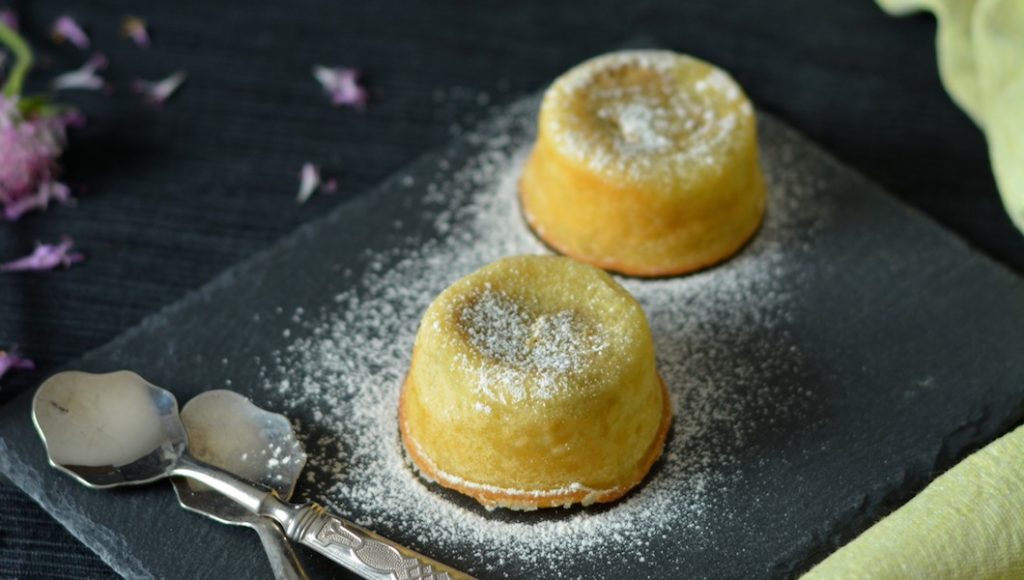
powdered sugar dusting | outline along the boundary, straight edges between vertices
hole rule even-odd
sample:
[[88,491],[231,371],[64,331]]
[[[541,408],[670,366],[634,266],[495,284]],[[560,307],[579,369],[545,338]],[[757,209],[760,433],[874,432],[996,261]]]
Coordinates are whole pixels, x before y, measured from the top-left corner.
[[[715,168],[727,162],[734,151],[750,139],[751,111],[748,102],[736,82],[724,72],[685,55],[656,50],[627,50],[596,57],[572,69],[555,82],[546,94],[543,106],[551,135],[561,152],[599,174],[609,175],[613,179],[633,179],[647,181],[665,179],[675,182],[704,167]],[[680,79],[680,66],[698,77],[684,84]]]
[[[507,255],[547,253],[521,220],[515,184],[532,139],[538,100],[533,98],[517,103],[465,138],[475,153],[466,161],[459,156],[439,159],[433,180],[416,179],[432,238],[412,235],[391,249],[362,254],[366,267],[357,284],[332,289],[331,277],[325,276],[325,292],[335,292],[333,308],[296,317],[292,343],[261,369],[269,399],[327,436],[306,443],[310,456],[309,488],[335,509],[384,534],[399,534],[425,553],[469,564],[471,573],[485,577],[520,574],[557,578],[570,564],[623,561],[631,568],[659,565],[682,566],[671,553],[713,547],[711,519],[743,517],[719,503],[717,491],[738,477],[736,456],[760,423],[773,421],[801,404],[778,393],[793,393],[789,384],[779,384],[801,357],[785,334],[785,321],[800,275],[789,266],[809,235],[828,217],[816,200],[822,185],[811,180],[777,129],[762,142],[762,161],[769,193],[765,224],[753,242],[731,261],[713,269],[683,277],[658,280],[618,279],[638,299],[648,315],[657,350],[659,371],[670,389],[676,418],[664,454],[644,484],[623,500],[605,507],[545,510],[531,514],[489,513],[471,501],[420,479],[404,457],[397,426],[397,403],[420,318],[434,297],[455,280]],[[496,294],[494,301],[468,317],[487,325],[495,311],[507,308]],[[519,351],[508,345],[488,345],[481,327],[481,346],[526,365]],[[575,354],[544,355],[544,364],[559,369],[572,367]],[[556,320],[548,331],[558,335],[565,320]]]
[[504,403],[531,400],[548,400],[571,386],[571,378],[579,373],[584,365],[607,346],[602,333],[593,322],[584,320],[573,310],[563,310],[556,313],[532,316],[528,310],[502,292],[488,289],[462,308],[460,315],[460,324],[477,350],[498,363],[483,366],[477,387],[489,397]]

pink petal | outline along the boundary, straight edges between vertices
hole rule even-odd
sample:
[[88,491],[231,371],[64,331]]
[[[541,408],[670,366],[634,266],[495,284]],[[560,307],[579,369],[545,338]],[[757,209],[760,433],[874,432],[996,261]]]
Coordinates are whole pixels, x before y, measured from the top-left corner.
[[69,237],[64,237],[60,243],[55,245],[49,244],[39,244],[32,254],[0,265],[0,272],[40,271],[53,269],[59,266],[68,267],[73,264],[84,260],[84,255],[77,253],[71,253],[73,242]]
[[53,181],[48,181],[40,184],[38,190],[33,194],[24,195],[6,203],[4,210],[4,217],[9,221],[16,221],[26,213],[38,209],[46,209],[51,201],[66,203],[70,198],[70,189],[64,183]]
[[140,48],[148,48],[151,43],[146,23],[143,19],[130,15],[123,18],[121,31],[123,36],[132,39]]
[[0,379],[10,370],[30,370],[35,368],[34,361],[20,356],[12,349],[11,351],[4,351],[0,350]]
[[106,87],[106,81],[95,73],[100,70],[106,69],[108,63],[107,58],[101,53],[94,53],[80,68],[62,74],[54,78],[50,85],[56,90],[76,89],[91,90],[98,90]]
[[185,71],[179,71],[159,81],[147,81],[139,79],[135,80],[132,84],[132,90],[143,96],[144,100],[151,105],[159,107],[185,82],[187,75]]
[[308,162],[303,165],[300,174],[300,186],[296,200],[298,204],[304,204],[313,194],[317,189],[321,182],[321,178],[319,170],[314,164]]
[[330,97],[331,103],[336,106],[348,106],[356,108],[363,108],[369,99],[368,91],[360,83],[361,72],[355,68],[335,67],[328,67],[317,65],[312,68],[313,77],[320,83],[324,90]]
[[66,40],[78,48],[82,50],[89,48],[90,44],[90,40],[82,28],[74,19],[66,15],[62,15],[54,23],[52,29],[52,35],[55,41],[59,43]]

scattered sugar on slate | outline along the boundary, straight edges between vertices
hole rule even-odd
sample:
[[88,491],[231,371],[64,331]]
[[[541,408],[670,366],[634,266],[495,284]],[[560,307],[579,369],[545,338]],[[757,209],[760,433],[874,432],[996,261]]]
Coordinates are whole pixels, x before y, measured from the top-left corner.
[[[483,564],[470,572],[489,577],[501,570],[531,570],[555,578],[572,562],[623,558],[623,546],[641,563],[661,559],[653,546],[667,538],[693,546],[712,546],[709,520],[740,517],[717,501],[716,490],[737,476],[736,455],[750,435],[750,417],[784,412],[764,377],[800,359],[784,341],[751,341],[752,329],[780,326],[794,297],[782,290],[781,279],[800,275],[789,267],[793,253],[804,251],[800,234],[820,225],[827,216],[809,200],[821,186],[803,177],[799,161],[783,145],[762,144],[762,161],[770,191],[765,225],[748,247],[724,265],[684,277],[654,280],[619,279],[645,308],[655,340],[659,369],[671,392],[676,417],[664,454],[644,484],[625,499],[607,507],[539,512],[514,518],[501,517],[418,478],[404,456],[397,428],[397,401],[420,318],[435,296],[456,280],[505,255],[548,253],[523,223],[517,202],[516,181],[531,140],[538,100],[526,98],[464,137],[481,151],[460,167],[453,159],[439,159],[436,178],[424,184],[435,239],[425,242],[416,237],[390,250],[363,254],[369,266],[357,285],[335,290],[335,308],[296,316],[295,323],[304,329],[262,369],[269,400],[331,434],[305,443],[310,456],[305,486],[342,514],[359,514],[356,520],[385,534],[399,532],[416,547],[439,557],[449,553]],[[736,357],[734,349],[741,343],[757,356]]]

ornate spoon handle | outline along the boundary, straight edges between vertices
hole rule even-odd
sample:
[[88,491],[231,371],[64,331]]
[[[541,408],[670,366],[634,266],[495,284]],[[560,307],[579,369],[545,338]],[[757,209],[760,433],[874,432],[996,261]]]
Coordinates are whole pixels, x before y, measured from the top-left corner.
[[413,579],[436,580],[463,580],[471,577],[454,569],[397,544],[330,513],[315,502],[302,507],[295,515],[294,525],[289,527],[288,534],[291,539],[302,543],[366,578],[378,580],[400,580]]
[[268,517],[278,522],[289,539],[302,543],[366,578],[373,580],[401,580],[414,579],[437,580],[464,580],[472,577],[397,544],[330,513],[315,503],[299,506],[282,501],[274,493],[254,486],[224,471],[184,454],[170,474],[188,477],[211,487],[253,513]]

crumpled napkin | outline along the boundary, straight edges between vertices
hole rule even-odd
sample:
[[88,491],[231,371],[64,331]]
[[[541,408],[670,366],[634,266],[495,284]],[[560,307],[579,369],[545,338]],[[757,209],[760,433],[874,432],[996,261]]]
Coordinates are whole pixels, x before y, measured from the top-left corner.
[[1017,227],[1024,233],[1024,0],[876,0],[888,14],[903,15],[923,9],[932,11],[938,20],[937,48],[940,75],[943,83],[953,99],[985,133],[994,174],[1007,212]]
[[953,579],[997,579],[1018,580],[1024,578],[1024,425],[965,459],[935,480],[908,503],[880,521],[804,575],[802,580],[904,579],[940,580]]

